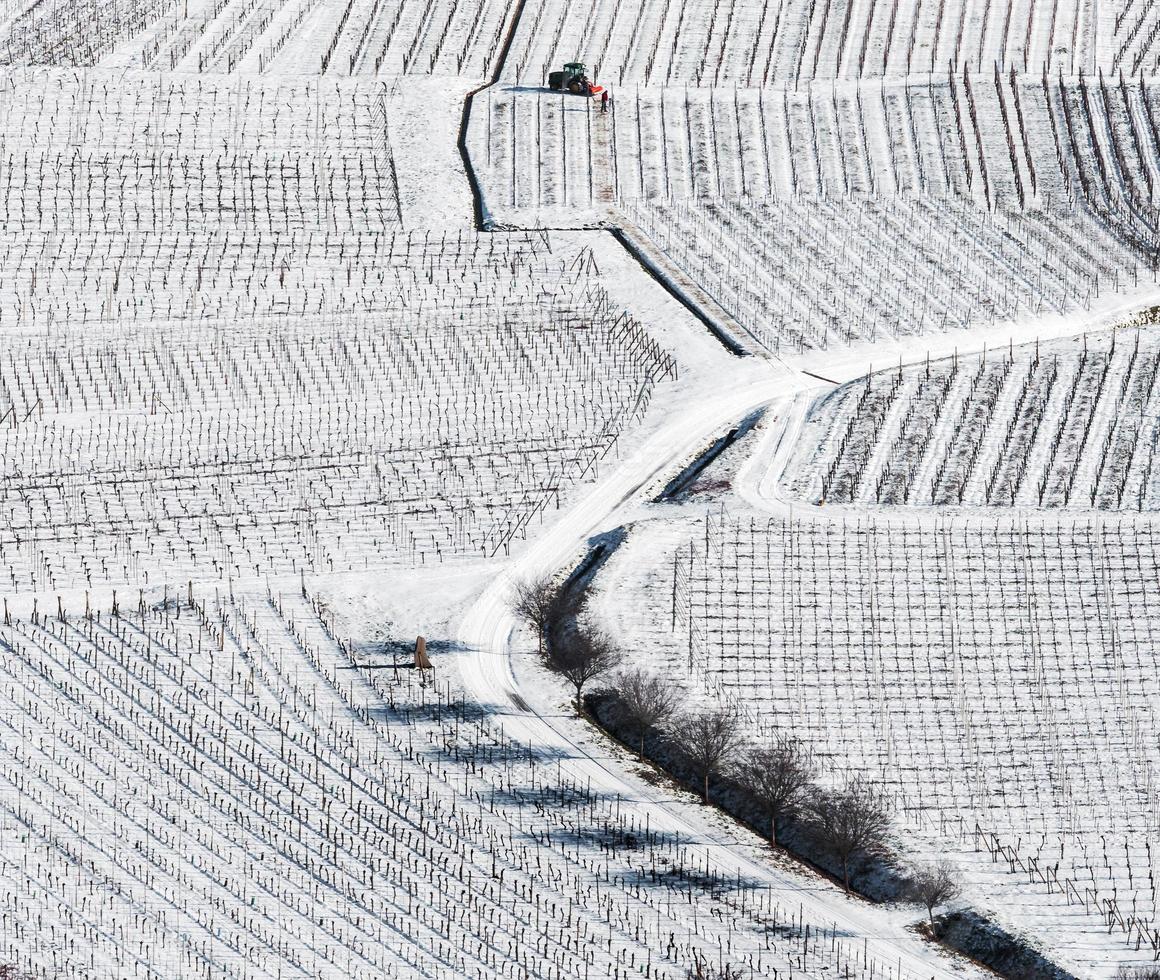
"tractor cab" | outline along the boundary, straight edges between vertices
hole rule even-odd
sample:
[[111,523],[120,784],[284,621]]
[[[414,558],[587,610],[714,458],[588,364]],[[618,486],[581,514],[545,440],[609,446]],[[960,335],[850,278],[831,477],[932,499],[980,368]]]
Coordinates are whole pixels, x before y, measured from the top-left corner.
[[549,87],[556,91],[566,91],[570,93],[589,97],[598,95],[603,92],[603,87],[593,84],[590,79],[585,65],[577,62],[565,64],[563,70],[549,73]]

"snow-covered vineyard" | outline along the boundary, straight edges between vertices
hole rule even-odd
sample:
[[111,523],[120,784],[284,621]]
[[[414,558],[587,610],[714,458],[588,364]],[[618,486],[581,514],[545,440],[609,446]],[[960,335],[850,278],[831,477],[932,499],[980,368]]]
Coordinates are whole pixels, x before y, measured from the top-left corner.
[[785,477],[794,495],[814,502],[845,503],[971,505],[1099,508],[1150,511],[1160,509],[1160,491],[1153,465],[1160,423],[1156,379],[1160,355],[1154,329],[1085,336],[1078,342],[1006,349],[870,375],[839,390],[817,408],[798,447],[799,461]]
[[377,230],[400,220],[397,184],[386,125],[386,87],[381,83],[344,84],[314,79],[258,80],[165,76],[140,72],[92,75],[34,70],[9,72],[5,84],[3,132],[5,182],[2,206],[5,232],[20,241],[27,232],[212,232],[239,228],[259,232],[317,229],[339,232]]
[[163,606],[123,610],[121,617],[12,619],[0,629],[6,672],[3,689],[5,732],[0,801],[5,838],[22,844],[4,849],[6,944],[64,976],[214,976],[471,977],[504,975],[515,963],[522,974],[547,977],[681,976],[694,955],[743,963],[756,973],[896,977],[896,964],[866,959],[864,949],[839,936],[807,931],[798,907],[744,881],[720,878],[697,841],[642,825],[618,799],[572,780],[503,731],[502,722],[445,690],[389,670],[389,661],[333,636],[326,607],[296,595],[213,600],[179,595]]
[[[647,355],[637,362],[629,349],[640,329],[629,321],[618,326],[584,309],[544,306],[563,325],[545,333],[510,326],[499,344],[489,331],[463,327],[383,337],[367,325],[300,321],[312,334],[282,333],[276,341],[234,330],[224,350],[221,329],[180,336],[160,332],[148,346],[119,346],[120,359],[75,350],[36,350],[10,365],[13,372],[51,371],[65,395],[41,410],[50,392],[25,389],[6,410],[21,423],[5,430],[4,548],[7,584],[16,592],[142,580],[145,586],[175,576],[282,574],[368,567],[369,561],[435,562],[461,555],[493,557],[568,486],[595,467],[645,404],[661,366]],[[515,350],[527,358],[520,373],[495,378],[479,368]],[[566,324],[586,316],[596,321],[592,329],[569,336]],[[554,370],[561,349],[575,362]],[[422,401],[407,390],[426,379]],[[314,370],[299,374],[296,364],[317,360]],[[164,473],[164,480],[142,479],[142,473]],[[452,372],[451,359],[461,360],[462,374]],[[153,371],[147,390],[137,387]]]
[[1098,974],[1105,959],[1154,949],[1160,874],[1155,763],[1160,721],[1157,713],[1156,523],[950,518],[918,524],[853,518],[801,523],[783,517],[722,515],[685,527],[683,540],[669,530],[659,555],[652,537],[631,545],[608,588],[644,590],[652,604],[619,621],[635,649],[650,649],[670,670],[688,675],[704,695],[722,699],[746,715],[755,732],[769,727],[801,732],[835,774],[858,773],[886,786],[914,849],[952,849],[978,889],[1009,920],[1033,925],[1060,963],[1081,975]]
[[511,15],[511,7],[493,0],[386,4],[378,0],[209,0],[144,0],[135,4],[122,0],[49,0],[40,4],[17,1],[5,4],[0,41],[0,62],[11,65],[135,67],[186,74],[272,74],[331,73],[339,75],[462,74],[472,77],[486,75],[495,60],[503,30]]
[[1023,316],[1088,309],[1101,296],[1155,281],[1160,215],[1152,187],[1160,178],[1160,109],[1154,84],[1014,73],[995,70],[869,81],[826,80],[774,89],[625,87],[615,94],[616,109],[605,123],[563,97],[546,98],[525,86],[488,89],[485,117],[474,117],[471,135],[497,222],[558,224],[572,210],[590,221],[621,216],[635,224],[765,348],[777,354],[1004,321]]
[[[915,980],[999,976],[1149,980],[1160,959],[1160,594],[1160,383],[1160,3],[1144,0],[0,0],[0,978],[438,978],[578,980]],[[814,765],[796,816],[818,822],[845,786],[872,787],[884,823],[854,881],[782,839],[776,846],[682,787],[680,722],[717,709],[738,722],[734,745],[703,773],[704,794],[736,814],[747,747],[794,738]],[[669,711],[642,722],[638,758],[595,723],[605,698],[621,705],[634,667],[671,686]],[[588,708],[552,651],[582,641],[617,664],[587,681]],[[612,101],[549,89],[549,75],[578,60]],[[543,623],[512,604],[519,585],[556,590]],[[936,866],[956,887],[927,904],[917,882]]]

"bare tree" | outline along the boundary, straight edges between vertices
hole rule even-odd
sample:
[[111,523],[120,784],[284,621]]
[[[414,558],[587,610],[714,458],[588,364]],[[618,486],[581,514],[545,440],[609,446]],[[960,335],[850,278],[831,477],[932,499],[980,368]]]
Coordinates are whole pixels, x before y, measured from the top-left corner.
[[860,779],[853,779],[840,790],[818,794],[809,802],[808,809],[812,824],[820,840],[834,851],[841,861],[844,887],[848,894],[850,888],[849,864],[853,858],[879,852],[884,848],[890,825],[890,819],[882,796],[874,786]]
[[584,593],[555,583],[550,576],[542,576],[534,580],[517,582],[513,588],[510,601],[515,614],[534,630],[537,636],[538,654],[542,657],[555,638],[563,636],[573,628],[575,619],[579,616],[584,606],[585,598]]
[[581,713],[583,688],[590,681],[614,668],[618,660],[617,652],[610,638],[602,632],[584,628],[579,628],[550,638],[543,655],[544,662],[548,668],[564,677],[575,689],[575,705],[577,713]]
[[694,768],[701,779],[703,802],[709,802],[709,777],[721,770],[737,753],[741,744],[741,725],[736,712],[720,707],[688,714],[678,719],[672,728],[671,738],[678,750]]
[[517,581],[513,587],[510,601],[513,612],[536,632],[538,647],[538,654],[543,655],[545,634],[556,615],[561,602],[561,591],[555,584],[550,576],[542,576],[529,581]]
[[617,680],[616,691],[622,708],[632,726],[639,733],[638,757],[643,758],[647,733],[672,717],[678,708],[681,700],[681,690],[667,679],[637,668],[623,673]]
[[908,890],[913,899],[927,908],[931,925],[934,926],[933,913],[934,908],[951,901],[959,895],[961,889],[956,869],[949,863],[941,862],[936,865],[920,867],[915,870]]
[[777,735],[771,742],[753,747],[746,752],[737,768],[736,776],[738,783],[768,811],[770,820],[770,842],[777,845],[777,828],[779,821],[799,810],[808,799],[809,791],[815,772],[809,753],[800,741],[792,736]]

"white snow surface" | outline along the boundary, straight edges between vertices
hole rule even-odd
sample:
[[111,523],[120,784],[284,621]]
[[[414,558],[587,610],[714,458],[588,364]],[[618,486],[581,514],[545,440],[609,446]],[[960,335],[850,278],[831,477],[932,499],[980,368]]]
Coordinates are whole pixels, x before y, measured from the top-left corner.
[[[728,964],[745,977],[973,978],[987,971],[921,935],[922,909],[866,903],[750,834],[578,719],[509,608],[514,582],[570,570],[600,534],[627,527],[628,541],[597,577],[591,616],[616,633],[626,659],[672,673],[697,701],[727,700],[760,732],[794,728],[828,761],[823,780],[868,773],[895,794],[893,843],[905,858],[954,860],[972,905],[1081,978],[1147,964],[1155,952],[1158,742],[1151,605],[1156,553],[1147,516],[1102,517],[1038,513],[1026,491],[1013,507],[913,508],[796,504],[783,479],[817,399],[871,371],[1102,332],[1154,306],[1160,104],[1151,6],[959,1],[883,4],[711,3],[415,0],[223,0],[216,2],[0,3],[0,773],[0,965],[34,977],[683,978]],[[686,504],[650,501],[713,440],[759,409],[764,421],[711,468]],[[613,90],[613,112],[541,88],[547,70],[578,56]],[[735,357],[604,229],[622,224],[671,284],[752,355]],[[705,541],[676,631],[670,572]],[[478,231],[459,130],[467,93],[477,92],[463,137],[492,231]],[[428,638],[433,677],[408,667],[415,635]],[[1094,445],[1116,428],[1109,404],[1094,414]],[[1037,534],[1042,569],[1009,558]],[[932,635],[953,608],[955,641]],[[883,420],[885,434],[900,428],[901,402]],[[954,560],[936,550],[958,532]],[[885,441],[869,472],[887,468]]]

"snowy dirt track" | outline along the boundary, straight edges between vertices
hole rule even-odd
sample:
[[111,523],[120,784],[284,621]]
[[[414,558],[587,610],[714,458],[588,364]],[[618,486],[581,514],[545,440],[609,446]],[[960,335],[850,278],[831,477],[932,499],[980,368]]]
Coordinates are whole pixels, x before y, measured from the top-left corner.
[[781,395],[785,382],[760,380],[672,418],[644,448],[593,487],[583,500],[544,531],[528,549],[496,576],[460,619],[458,639],[467,650],[457,662],[465,692],[504,717],[505,732],[536,749],[557,757],[576,780],[589,780],[594,789],[616,794],[654,828],[678,833],[704,853],[711,864],[727,874],[735,873],[800,904],[812,921],[834,923],[851,940],[860,943],[881,966],[895,965],[914,977],[964,976],[964,963],[947,960],[905,928],[911,917],[847,899],[832,884],[794,870],[785,871],[759,856],[759,843],[700,818],[690,803],[663,792],[625,769],[626,754],[608,750],[607,743],[593,741],[581,722],[562,713],[540,685],[521,683],[512,660],[518,625],[509,607],[513,582],[559,571],[574,561],[592,535],[630,520],[650,489],[655,489],[680,461],[691,457],[725,427]]

